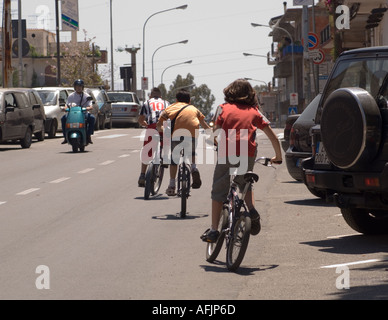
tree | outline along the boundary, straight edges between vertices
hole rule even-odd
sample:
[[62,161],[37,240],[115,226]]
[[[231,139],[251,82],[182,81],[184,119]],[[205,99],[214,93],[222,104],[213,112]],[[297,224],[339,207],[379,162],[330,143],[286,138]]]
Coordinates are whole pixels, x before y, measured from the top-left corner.
[[[97,50],[93,50],[94,45],[93,44],[92,39],[87,39],[85,30],[84,32],[85,36],[84,42],[82,42],[61,44],[61,83],[64,85],[72,85],[75,79],[80,79],[84,80],[86,86],[102,85],[103,83],[101,76],[97,70],[95,70],[95,63],[94,59],[98,58],[101,54],[97,46]],[[54,73],[56,68],[53,63]]]
[[164,84],[158,85],[163,97],[167,100],[171,102],[175,102],[175,97],[177,90],[184,88],[190,91],[191,97],[191,103],[199,109],[205,116],[211,112],[212,106],[215,101],[215,98],[211,91],[206,84],[201,84],[200,86],[196,86],[194,82],[194,76],[188,73],[185,79],[179,74],[170,87],[168,92]]

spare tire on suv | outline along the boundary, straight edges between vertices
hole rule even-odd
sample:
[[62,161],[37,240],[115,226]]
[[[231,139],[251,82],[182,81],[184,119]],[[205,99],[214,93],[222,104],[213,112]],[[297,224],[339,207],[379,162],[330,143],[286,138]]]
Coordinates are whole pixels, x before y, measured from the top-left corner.
[[370,93],[363,89],[359,88],[341,88],[330,94],[322,110],[321,125],[321,137],[329,160],[336,166],[342,169],[358,169],[362,168],[375,158],[380,145],[382,121],[380,111],[375,100]]

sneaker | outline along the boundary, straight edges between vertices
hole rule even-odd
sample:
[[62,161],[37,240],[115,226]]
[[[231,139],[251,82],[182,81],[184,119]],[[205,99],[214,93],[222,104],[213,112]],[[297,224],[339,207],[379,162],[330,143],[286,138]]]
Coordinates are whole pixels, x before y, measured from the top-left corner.
[[168,186],[168,188],[166,190],[166,194],[169,196],[175,196],[176,194],[175,189],[176,188],[172,186]]
[[193,181],[192,186],[193,189],[198,189],[200,188],[202,183],[201,181],[199,172],[197,168],[192,171],[192,177]]
[[220,234],[218,230],[215,230],[207,229],[200,237],[202,241],[210,243],[215,243],[217,240]]
[[260,216],[256,209],[252,208],[249,212],[251,219],[251,229],[250,234],[253,235],[257,235],[260,231],[261,229]]
[[89,144],[93,144],[92,139],[91,141],[91,136],[87,136],[87,143]]
[[138,186],[141,187],[145,187],[145,174],[140,174],[140,176],[138,182]]

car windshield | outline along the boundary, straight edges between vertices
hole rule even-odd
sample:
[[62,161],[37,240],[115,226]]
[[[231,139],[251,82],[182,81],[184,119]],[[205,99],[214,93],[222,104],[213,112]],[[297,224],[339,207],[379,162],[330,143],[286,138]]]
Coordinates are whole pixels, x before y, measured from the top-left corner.
[[364,89],[370,93],[374,97],[376,97],[379,90],[388,71],[388,59],[378,58],[364,58],[356,60],[352,59],[340,61],[337,66],[326,89],[324,100],[334,91],[337,89],[347,87],[359,87]]
[[53,91],[51,91],[39,90],[38,93],[41,98],[43,105],[56,105],[57,103],[57,92]]
[[121,93],[112,92],[108,93],[109,98],[112,100],[120,102],[133,102],[133,99],[132,94],[125,93]]

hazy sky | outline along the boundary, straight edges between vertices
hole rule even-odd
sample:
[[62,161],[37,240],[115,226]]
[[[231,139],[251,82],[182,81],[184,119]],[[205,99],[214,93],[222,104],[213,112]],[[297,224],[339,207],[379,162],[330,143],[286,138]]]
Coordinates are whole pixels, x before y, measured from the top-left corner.
[[[236,79],[242,77],[247,77],[267,82],[272,80],[273,67],[267,65],[265,57],[243,57],[243,52],[264,55],[270,50],[272,39],[268,35],[271,29],[263,27],[251,27],[251,22],[267,24],[271,17],[283,14],[283,0],[162,0],[145,0],[141,1],[127,0],[113,0],[113,47],[142,47],[143,26],[148,17],[157,12],[187,4],[188,8],[184,10],[174,10],[158,14],[150,18],[146,26],[145,57],[145,73],[149,78],[149,85],[152,86],[151,57],[155,50],[163,45],[188,39],[188,44],[179,44],[166,47],[157,51],[154,61],[155,85],[160,84],[162,72],[169,66],[189,60],[193,60],[193,64],[185,64],[169,68],[164,74],[163,81],[167,88],[179,73],[184,77],[189,73],[193,74],[196,85],[207,84],[216,98],[216,105],[223,102],[223,88]],[[94,39],[95,43],[102,49],[108,50],[110,63],[110,21],[109,16],[110,0],[79,0],[79,29],[87,31],[87,36]],[[22,0],[22,17],[27,20],[27,28],[35,28],[43,25],[55,32],[55,0]],[[115,89],[122,89],[122,82],[119,78],[119,67],[130,62],[130,53],[114,51],[115,75]],[[142,61],[143,51],[139,50],[137,55],[138,87],[142,73]],[[17,19],[17,0],[12,0],[13,18]],[[70,32],[61,32],[61,41],[70,40]],[[78,34],[78,41],[83,40],[84,34],[81,30]],[[110,80],[110,73],[107,69],[104,76]],[[288,7],[292,7],[293,0],[288,0]],[[252,81],[253,85],[262,83]]]

